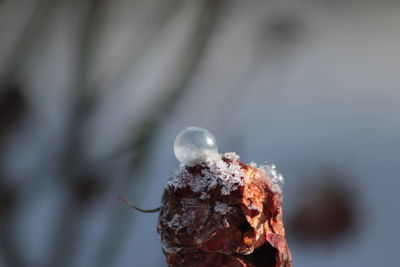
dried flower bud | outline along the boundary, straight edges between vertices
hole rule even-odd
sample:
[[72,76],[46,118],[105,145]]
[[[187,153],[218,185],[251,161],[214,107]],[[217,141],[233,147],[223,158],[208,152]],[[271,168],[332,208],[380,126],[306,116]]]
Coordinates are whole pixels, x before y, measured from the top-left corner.
[[170,179],[165,190],[162,201],[162,206],[159,217],[158,231],[160,235],[165,255],[169,266],[195,266],[210,267],[214,266],[245,267],[269,266],[280,267],[291,267],[291,257],[285,237],[284,228],[282,220],[282,201],[281,192],[268,174],[254,165],[248,165],[239,161],[239,157],[234,152],[209,158],[194,166],[182,166]]

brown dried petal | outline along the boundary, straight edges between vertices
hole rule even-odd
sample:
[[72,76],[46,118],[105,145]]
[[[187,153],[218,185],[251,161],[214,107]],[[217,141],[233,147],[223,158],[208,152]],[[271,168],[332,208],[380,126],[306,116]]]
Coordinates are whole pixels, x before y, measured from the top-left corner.
[[[239,165],[242,170],[241,184],[227,196],[219,185],[208,188],[208,198],[202,199],[202,192],[194,192],[189,185],[178,188],[168,186],[165,190],[163,198],[163,206],[160,212],[158,229],[163,245],[163,250],[169,266],[198,266],[207,267],[218,266],[241,267],[250,266],[255,267],[260,266],[291,267],[291,257],[286,240],[282,218],[282,202],[281,194],[273,190],[271,180],[264,172],[259,169],[230,158],[222,158],[226,163]],[[190,169],[185,169],[188,184],[194,181],[190,179],[203,179],[200,175],[202,169],[208,167],[204,164]]]

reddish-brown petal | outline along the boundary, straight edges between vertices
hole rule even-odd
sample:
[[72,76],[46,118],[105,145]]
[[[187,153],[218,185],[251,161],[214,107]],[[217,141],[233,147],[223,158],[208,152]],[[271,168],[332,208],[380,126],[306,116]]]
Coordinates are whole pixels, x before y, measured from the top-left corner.
[[[263,266],[286,267],[291,267],[291,257],[285,235],[282,219],[282,200],[281,193],[276,191],[271,183],[271,179],[264,172],[257,168],[228,158],[222,158],[226,163],[239,165],[243,173],[242,182],[230,194],[225,194],[219,185],[207,188],[209,198],[201,198],[203,192],[194,192],[189,185],[178,188],[166,187],[163,198],[163,206],[160,213],[158,229],[163,245],[163,250],[169,266],[192,266],[211,267],[215,266],[240,267],[259,267]],[[193,179],[201,179],[202,168],[208,168],[203,163],[198,166],[186,169],[185,178],[189,182]]]

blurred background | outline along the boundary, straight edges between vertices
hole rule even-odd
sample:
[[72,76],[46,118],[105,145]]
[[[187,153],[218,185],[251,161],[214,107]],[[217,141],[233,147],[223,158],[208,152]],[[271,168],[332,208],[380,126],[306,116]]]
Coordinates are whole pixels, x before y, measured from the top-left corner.
[[89,267],[166,266],[156,229],[157,214],[144,214],[136,212],[117,199],[116,195],[123,195],[142,208],[158,207],[167,178],[178,164],[172,153],[173,140],[181,129],[193,125],[207,128],[217,137],[220,152],[236,151],[244,162],[274,161],[286,179],[284,198],[285,224],[295,266],[395,266],[397,261],[400,216],[397,204],[399,200],[400,104],[400,2],[387,0],[279,0],[274,1],[206,0],[74,0],[1,0],[0,5],[0,266],[21,267]]

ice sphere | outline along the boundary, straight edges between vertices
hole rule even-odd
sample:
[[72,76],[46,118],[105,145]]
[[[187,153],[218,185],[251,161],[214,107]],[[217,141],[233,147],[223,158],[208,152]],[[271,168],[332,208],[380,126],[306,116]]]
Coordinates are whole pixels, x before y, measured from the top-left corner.
[[216,155],[218,152],[216,140],[214,136],[207,130],[203,128],[197,127],[188,127],[180,132],[175,139],[174,144],[174,152],[176,159],[185,165],[194,165],[199,162],[203,161],[209,157]]
[[280,173],[279,172],[275,180],[276,184],[281,188],[283,188],[284,184],[284,178],[282,174]]
[[271,162],[265,162],[264,164],[260,165],[260,168],[270,177],[272,182],[281,188],[283,187],[284,183],[284,178],[277,168],[276,165]]

